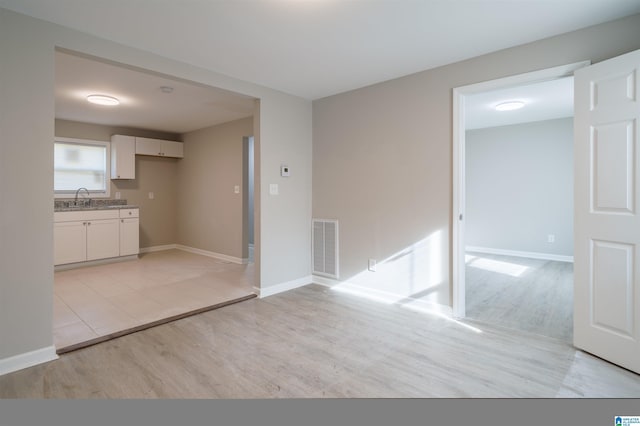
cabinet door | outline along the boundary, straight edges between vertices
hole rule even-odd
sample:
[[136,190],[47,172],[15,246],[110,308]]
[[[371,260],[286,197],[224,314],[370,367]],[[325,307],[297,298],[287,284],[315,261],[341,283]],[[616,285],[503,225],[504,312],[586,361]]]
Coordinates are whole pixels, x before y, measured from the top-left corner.
[[179,142],[169,141],[163,141],[162,146],[162,155],[167,157],[182,158],[184,157],[183,150],[183,143]]
[[54,264],[58,265],[86,261],[86,222],[80,221],[77,222],[62,222],[54,224]]
[[136,144],[135,137],[131,136],[117,135],[113,135],[111,139],[111,179],[135,179],[135,162]]
[[87,253],[87,260],[92,260],[115,257],[119,256],[119,219],[109,219],[107,220],[92,220],[87,222],[87,235],[86,239]]
[[134,255],[139,253],[139,218],[125,218],[120,220],[120,256]]
[[162,153],[161,140],[155,139],[136,137],[135,149],[135,153],[139,155],[161,156]]

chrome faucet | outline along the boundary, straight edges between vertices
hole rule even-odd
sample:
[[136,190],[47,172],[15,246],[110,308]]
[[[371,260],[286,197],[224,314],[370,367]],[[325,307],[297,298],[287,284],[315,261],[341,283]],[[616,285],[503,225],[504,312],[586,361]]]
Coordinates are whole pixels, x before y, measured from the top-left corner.
[[[88,197],[89,196],[90,198],[90,193],[87,188],[82,187],[78,189],[75,194],[74,205],[77,206],[78,204],[78,196],[80,191],[82,190],[86,191]],[[89,202],[90,204],[91,200],[89,197]]]

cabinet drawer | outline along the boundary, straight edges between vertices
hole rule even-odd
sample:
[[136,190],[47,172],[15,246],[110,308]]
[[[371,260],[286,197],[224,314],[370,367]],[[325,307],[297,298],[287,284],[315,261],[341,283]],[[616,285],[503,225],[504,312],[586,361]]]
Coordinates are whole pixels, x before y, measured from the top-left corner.
[[100,210],[78,211],[54,212],[54,222],[61,222],[78,221],[89,220],[112,219],[119,217],[118,210],[113,209],[111,210]]
[[131,209],[120,209],[119,212],[119,217],[122,218],[135,218],[139,217],[139,209],[135,208]]

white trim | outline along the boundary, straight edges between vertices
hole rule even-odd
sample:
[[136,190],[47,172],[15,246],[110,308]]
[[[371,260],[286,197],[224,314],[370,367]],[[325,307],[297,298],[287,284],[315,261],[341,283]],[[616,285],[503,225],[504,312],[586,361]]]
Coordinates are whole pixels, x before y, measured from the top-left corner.
[[[394,299],[399,298],[397,294],[389,292],[373,289],[346,281],[341,281],[316,275],[312,275],[313,283],[327,287],[332,288],[340,286],[344,286],[351,290],[356,290],[363,294],[368,294],[372,295],[372,299],[378,298],[382,300],[385,299]],[[400,298],[404,301],[411,300],[412,307],[418,307],[423,311],[427,311],[439,315],[449,317],[453,317],[453,311],[451,306],[441,304],[412,297],[409,296]]]
[[466,96],[487,91],[544,81],[548,81],[572,75],[574,71],[589,65],[591,61],[582,61],[574,63],[512,76],[479,83],[455,88],[453,90],[453,132],[453,177],[452,242],[452,308],[455,317],[461,318],[465,316],[465,277],[464,273],[465,265],[464,259],[465,243],[464,231],[465,197],[464,179],[465,145],[465,120],[464,109]]
[[573,263],[573,256],[561,255],[546,253],[534,252],[530,252],[511,250],[489,248],[485,247],[467,246],[466,251],[490,254],[502,255],[509,256],[526,258],[547,260],[565,262]]
[[257,288],[259,287],[254,287],[255,292],[259,298],[263,298],[294,289],[308,285],[313,283],[313,277],[310,275],[301,278],[267,287]]
[[460,88],[453,88],[453,95],[453,177],[453,196],[452,239],[452,311],[454,316],[458,318],[465,317],[466,308],[465,297],[465,280],[464,255],[465,239],[464,235],[465,229],[464,223],[465,203],[465,97]]
[[149,246],[151,247],[140,248],[139,252],[142,254],[156,252],[168,250],[177,248],[177,244],[166,244],[168,245]]
[[220,260],[226,261],[237,264],[249,264],[249,259],[235,257],[205,250],[182,245],[178,244],[168,244],[166,245],[153,246],[139,249],[141,254],[148,253],[163,251],[167,250],[176,249],[213,258]]
[[0,376],[6,374],[23,369],[58,359],[56,352],[55,346],[52,345],[44,348],[2,359],[0,359]]
[[175,248],[188,252],[205,256],[233,263],[240,264],[247,264],[249,259],[240,258],[218,253],[205,250],[177,244]]
[[100,259],[88,261],[85,261],[74,263],[55,265],[54,267],[54,271],[59,271],[75,269],[80,268],[121,262],[134,260],[138,259],[138,254],[133,254],[135,255],[122,256],[111,258]]

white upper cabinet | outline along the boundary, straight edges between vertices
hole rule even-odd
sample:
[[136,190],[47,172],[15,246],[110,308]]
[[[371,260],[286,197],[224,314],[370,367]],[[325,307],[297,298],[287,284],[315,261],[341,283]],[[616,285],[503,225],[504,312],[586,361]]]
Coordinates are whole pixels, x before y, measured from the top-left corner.
[[184,158],[183,150],[183,146],[184,146],[182,142],[167,141],[163,141],[162,148],[163,156],[178,158]]
[[148,138],[136,137],[135,140],[135,154],[139,155],[160,156],[165,157],[180,158],[184,158],[183,149],[183,143],[179,142]]
[[135,137],[122,135],[113,135],[111,138],[111,179],[135,179],[135,162],[136,144]]

